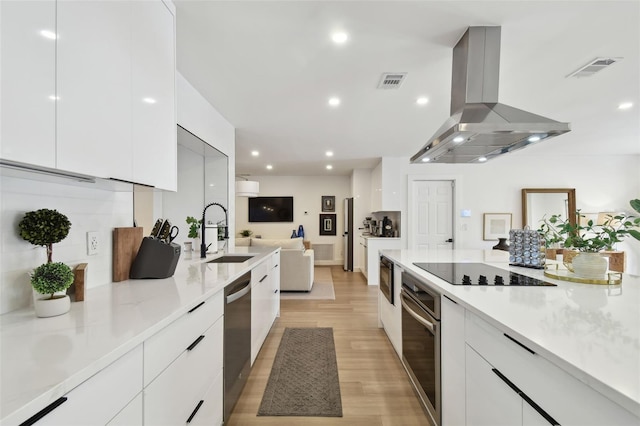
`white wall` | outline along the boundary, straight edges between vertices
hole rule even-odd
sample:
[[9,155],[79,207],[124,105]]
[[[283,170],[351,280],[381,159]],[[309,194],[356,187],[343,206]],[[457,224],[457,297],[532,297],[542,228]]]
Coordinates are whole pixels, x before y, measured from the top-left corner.
[[[235,218],[237,226],[237,234],[244,229],[250,229],[254,235],[260,235],[264,238],[289,238],[293,230],[297,230],[299,225],[303,225],[305,233],[305,239],[315,243],[334,243],[334,264],[342,264],[343,255],[344,209],[343,200],[351,196],[350,176],[296,176],[292,177],[276,176],[251,176],[252,180],[258,181],[260,185],[260,196],[294,196],[294,221],[281,223],[264,223],[248,222],[248,198],[236,197],[236,207]],[[336,236],[319,236],[319,216],[322,212],[321,205],[321,199],[323,195],[335,196],[337,227]]]
[[[0,239],[0,312],[2,313],[28,306],[32,303],[32,288],[29,281],[28,272],[46,262],[46,248],[35,246],[22,239],[19,235],[17,225],[26,212],[45,208],[57,210],[68,217],[72,225],[68,236],[61,242],[53,245],[53,262],[65,262],[72,268],[79,263],[88,263],[86,289],[110,282],[112,278],[112,228],[132,226],[133,216],[132,185],[117,184],[118,190],[114,190],[109,183],[103,182],[82,184],[60,178],[44,178],[39,175],[24,172],[18,177],[2,175],[0,185],[0,195],[2,202],[0,225],[2,232]],[[97,255],[87,256],[86,235],[88,231],[97,231],[101,247]]]
[[364,264],[361,264],[361,259],[363,259],[363,248],[359,243],[359,236],[363,233],[364,229],[357,229],[363,227],[363,222],[366,217],[372,217],[371,208],[371,194],[372,190],[371,186],[372,172],[370,169],[357,169],[352,172],[351,182],[352,193],[354,198],[354,225],[355,229],[354,242],[354,262],[353,266],[355,271],[364,269]]
[[[407,200],[407,184],[409,176],[439,179],[455,178],[457,182],[456,190],[455,225],[454,239],[456,248],[491,248],[496,242],[482,241],[482,227],[483,213],[513,213],[513,228],[522,227],[521,188],[576,188],[576,207],[586,213],[602,211],[631,211],[629,200],[640,197],[640,156],[600,156],[578,155],[567,157],[545,155],[540,157],[528,156],[506,155],[483,164],[409,164],[409,158],[383,158],[383,170],[392,170],[395,181],[403,190],[398,208],[402,213],[402,226],[408,223]],[[640,273],[640,242],[631,239],[617,247],[627,252],[627,272]],[[470,209],[472,214],[470,218],[460,218],[461,209]],[[401,233],[406,248],[406,229],[402,229]]]

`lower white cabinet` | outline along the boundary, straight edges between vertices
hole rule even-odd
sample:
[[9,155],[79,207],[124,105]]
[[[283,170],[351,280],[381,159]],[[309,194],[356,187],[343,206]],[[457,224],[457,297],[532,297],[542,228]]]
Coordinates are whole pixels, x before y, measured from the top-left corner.
[[[111,421],[123,408],[139,394],[142,389],[142,346],[141,344],[69,392],[62,398],[58,400],[60,404],[37,421],[38,426],[43,425],[77,426],[96,425],[104,425]],[[47,412],[47,407],[38,414]]]
[[279,314],[280,304],[280,251],[276,251],[271,257],[255,267],[252,271],[251,282],[252,291],[251,296],[251,364],[252,366],[276,318]]
[[173,362],[152,382],[144,389],[144,417],[146,425],[171,425],[184,424],[201,406],[200,402],[208,392],[214,380],[222,370],[223,364],[221,343],[223,339],[223,319],[220,318],[207,330],[200,336]]
[[198,411],[194,413],[194,415],[190,423],[191,425],[204,426],[220,425],[223,421],[223,373],[220,372],[201,401],[203,401]]
[[403,246],[399,238],[369,237],[365,239],[365,267],[367,271],[365,275],[367,278],[368,285],[379,285],[379,266],[380,250],[390,249],[388,250],[399,249]]
[[271,291],[270,295],[272,311],[270,316],[274,319],[280,316],[280,251],[278,251],[272,255],[271,262],[272,266],[271,271],[270,284],[271,282]]

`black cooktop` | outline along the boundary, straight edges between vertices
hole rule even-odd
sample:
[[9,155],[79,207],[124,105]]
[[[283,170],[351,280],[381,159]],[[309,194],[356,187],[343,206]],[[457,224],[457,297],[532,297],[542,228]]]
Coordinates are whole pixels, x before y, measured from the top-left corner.
[[556,286],[556,285],[539,279],[523,275],[482,263],[414,263],[414,265],[448,282],[453,285],[488,285],[511,286]]

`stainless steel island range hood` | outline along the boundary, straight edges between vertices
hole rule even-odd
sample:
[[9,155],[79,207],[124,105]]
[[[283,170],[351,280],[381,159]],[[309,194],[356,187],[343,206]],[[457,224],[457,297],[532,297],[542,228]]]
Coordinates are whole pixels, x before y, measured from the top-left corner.
[[453,49],[453,68],[451,96],[451,116],[443,125],[411,159],[412,163],[428,162],[447,163],[467,163],[482,162],[497,156],[520,149],[529,145],[570,131],[570,123],[562,123],[503,104],[498,102],[501,27],[469,27]]

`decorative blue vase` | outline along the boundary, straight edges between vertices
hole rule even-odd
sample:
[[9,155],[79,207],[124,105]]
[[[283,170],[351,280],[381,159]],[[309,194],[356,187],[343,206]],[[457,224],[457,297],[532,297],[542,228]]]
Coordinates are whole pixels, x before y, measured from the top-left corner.
[[297,237],[296,230],[294,229],[292,233],[291,238],[295,238]]
[[304,238],[304,230],[302,225],[299,225],[297,233],[297,237]]

